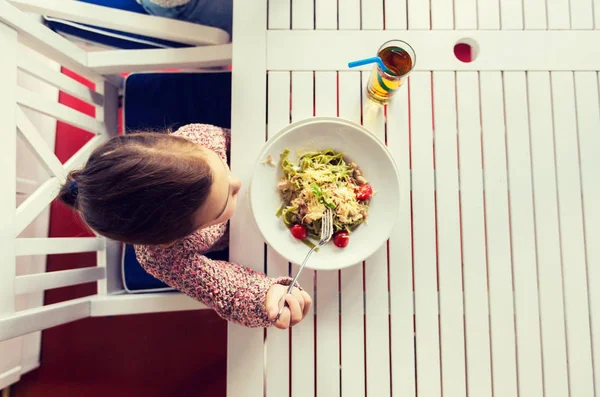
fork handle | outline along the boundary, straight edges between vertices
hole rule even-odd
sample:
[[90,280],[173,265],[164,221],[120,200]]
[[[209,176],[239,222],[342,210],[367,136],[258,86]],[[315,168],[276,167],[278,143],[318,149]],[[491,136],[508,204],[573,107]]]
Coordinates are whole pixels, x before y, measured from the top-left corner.
[[285,297],[291,293],[301,273],[313,252],[318,248],[318,246],[314,246],[308,253],[298,271],[295,277],[290,284],[286,293],[281,299],[279,303],[280,309],[279,307],[279,312],[275,320],[276,321],[278,320],[285,306]]

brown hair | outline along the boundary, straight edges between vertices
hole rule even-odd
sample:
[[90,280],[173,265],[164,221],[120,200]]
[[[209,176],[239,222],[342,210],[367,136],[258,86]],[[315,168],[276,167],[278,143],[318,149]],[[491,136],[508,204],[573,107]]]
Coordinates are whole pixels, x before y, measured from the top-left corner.
[[114,137],[93,152],[83,169],[70,172],[58,196],[63,203],[77,211],[90,228],[102,235],[112,239],[133,244],[154,245],[169,243],[185,237],[197,229],[194,216],[207,199],[213,179],[210,167],[198,151],[197,145],[181,137],[157,133],[136,133]]

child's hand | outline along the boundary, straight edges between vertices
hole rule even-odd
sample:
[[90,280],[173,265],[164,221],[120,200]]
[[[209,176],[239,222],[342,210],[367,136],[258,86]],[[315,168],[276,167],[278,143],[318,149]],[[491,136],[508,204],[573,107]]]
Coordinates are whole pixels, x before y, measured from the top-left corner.
[[[281,315],[274,325],[278,328],[282,329],[286,329],[297,324],[306,316],[310,309],[312,304],[312,300],[308,293],[297,288],[293,288],[292,292],[285,298],[287,304],[284,308]],[[268,291],[266,297],[266,308],[269,320],[275,320],[279,311],[279,303],[281,299],[287,292],[288,286],[278,284],[274,284]]]

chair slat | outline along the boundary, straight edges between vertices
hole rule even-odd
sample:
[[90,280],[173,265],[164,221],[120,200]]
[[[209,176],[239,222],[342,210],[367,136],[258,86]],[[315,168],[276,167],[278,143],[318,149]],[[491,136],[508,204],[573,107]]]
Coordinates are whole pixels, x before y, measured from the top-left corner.
[[479,89],[477,72],[458,72],[456,84],[457,100],[460,191],[462,237],[466,348],[468,388],[468,394],[480,397],[492,396],[491,383],[490,331],[489,324],[488,297],[484,213],[481,143],[481,131],[479,111]]
[[66,176],[63,166],[54,153],[49,147],[48,144],[39,133],[33,124],[19,106],[16,110],[17,125],[17,129],[25,139],[25,141],[32,152],[50,174],[60,179],[64,179]]
[[440,349],[438,313],[439,309],[438,300],[435,211],[435,182],[433,148],[431,74],[427,72],[414,72],[410,78],[410,120],[412,179],[412,193],[411,197],[412,211],[412,234],[415,301],[417,388],[419,394],[428,395],[441,395]]
[[[0,171],[4,185],[0,197],[0,217],[3,225],[0,229],[0,263],[3,263],[0,267],[0,315],[9,314],[15,310],[14,282],[16,267],[14,239],[17,234],[15,220],[17,174],[16,166],[17,162],[17,155],[16,151],[17,145],[15,104],[17,73],[16,67],[17,35],[14,30],[0,23],[0,48],[2,48],[2,62],[0,62],[0,86],[2,90],[0,97],[0,143]],[[4,6],[0,3],[0,9]]]
[[0,342],[16,337],[56,326],[62,324],[80,319],[85,318],[90,316],[90,296],[63,302],[20,311],[11,316],[0,318]]
[[43,255],[89,252],[94,252],[103,249],[104,245],[104,239],[96,237],[80,237],[76,238],[17,238],[15,244],[17,256],[38,255]]
[[15,282],[15,290],[16,294],[21,294],[30,293],[68,286],[82,284],[96,281],[105,277],[105,269],[101,267],[90,267],[90,268],[66,270],[35,274],[17,276]]
[[99,135],[106,133],[104,123],[84,114],[59,103],[53,102],[44,98],[41,96],[21,87],[17,87],[16,97],[17,103],[28,108],[57,119],[74,126]]
[[36,60],[22,48],[18,51],[17,64],[20,69],[28,74],[56,87],[63,91],[72,95],[82,100],[99,106],[103,106],[103,96],[97,92],[89,88],[56,70],[53,70]]
[[30,12],[40,15],[46,15],[80,23],[115,30],[193,45],[213,45],[224,44],[229,41],[229,36],[226,32],[216,28],[170,18],[159,18],[149,15],[121,10],[82,2],[72,2],[66,3],[61,0],[9,0],[13,5],[26,12]]
[[15,233],[13,237],[17,237],[54,199],[61,185],[62,181],[55,177],[52,177],[43,184],[18,207],[16,211]]
[[578,396],[590,396],[594,395],[588,302],[589,297],[587,283],[584,233],[579,162],[579,155],[573,74],[568,72],[551,72],[556,161],[561,249],[565,306],[567,345],[570,385],[570,394]]
[[463,295],[460,220],[457,142],[457,127],[455,81],[454,72],[434,72],[433,77],[433,104],[434,114],[436,213],[440,318],[440,345],[443,395],[466,395],[466,379]]

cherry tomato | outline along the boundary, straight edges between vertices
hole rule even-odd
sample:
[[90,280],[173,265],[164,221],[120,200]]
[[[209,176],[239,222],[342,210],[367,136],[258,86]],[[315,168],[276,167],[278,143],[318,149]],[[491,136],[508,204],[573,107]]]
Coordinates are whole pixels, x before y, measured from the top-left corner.
[[296,239],[303,240],[307,238],[308,237],[308,233],[305,227],[299,224],[294,224],[290,229],[291,233]]
[[333,241],[336,246],[340,248],[345,248],[349,243],[349,241],[350,237],[348,232],[344,231],[338,231],[333,237]]
[[365,201],[370,199],[372,197],[373,191],[373,190],[371,186],[372,185],[366,184],[359,187],[356,192],[356,198],[361,201]]

